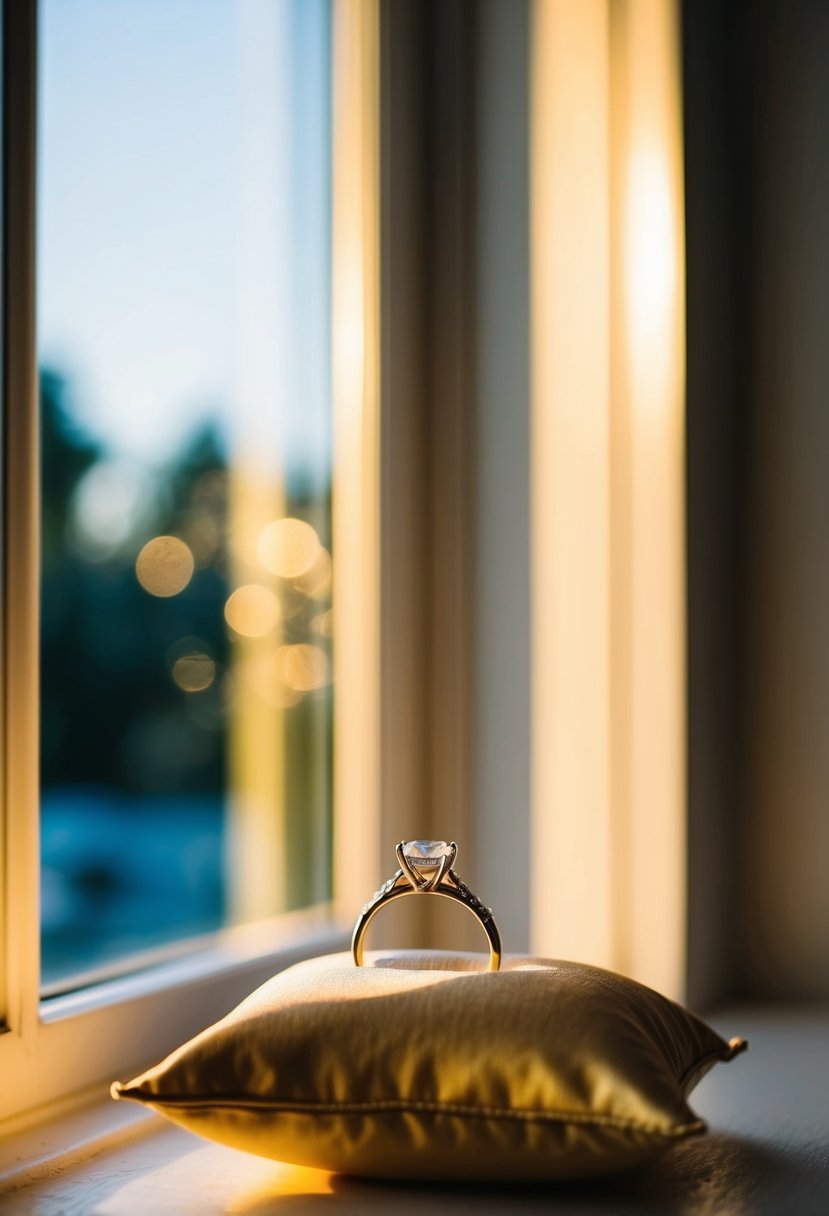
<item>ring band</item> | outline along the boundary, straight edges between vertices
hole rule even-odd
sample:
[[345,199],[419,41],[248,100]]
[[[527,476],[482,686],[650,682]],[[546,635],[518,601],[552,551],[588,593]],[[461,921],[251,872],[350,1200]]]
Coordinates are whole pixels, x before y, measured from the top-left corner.
[[490,950],[489,971],[498,971],[501,960],[501,941],[499,932],[491,909],[485,906],[460,878],[453,868],[458,849],[454,841],[401,841],[395,849],[400,867],[378,890],[362,908],[355,925],[352,938],[352,954],[356,965],[361,967],[363,960],[363,940],[369,925],[378,912],[389,903],[404,896],[430,894],[443,896],[461,904],[476,918],[486,934]]

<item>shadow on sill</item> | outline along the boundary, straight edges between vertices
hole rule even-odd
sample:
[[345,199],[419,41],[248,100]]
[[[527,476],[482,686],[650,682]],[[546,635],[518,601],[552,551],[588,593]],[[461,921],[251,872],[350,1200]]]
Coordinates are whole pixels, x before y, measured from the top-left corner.
[[673,1146],[653,1161],[620,1174],[589,1181],[530,1187],[402,1183],[398,1185],[338,1176],[330,1177],[331,1194],[274,1193],[251,1196],[235,1210],[245,1216],[296,1216],[315,1212],[352,1216],[375,1211],[401,1213],[429,1211],[517,1213],[555,1212],[556,1216],[622,1216],[630,1212],[640,1216],[703,1216],[721,1212],[776,1216],[787,1210],[802,1216],[825,1216],[829,1208],[829,1156],[825,1147],[799,1144],[783,1147],[728,1134],[714,1133]]

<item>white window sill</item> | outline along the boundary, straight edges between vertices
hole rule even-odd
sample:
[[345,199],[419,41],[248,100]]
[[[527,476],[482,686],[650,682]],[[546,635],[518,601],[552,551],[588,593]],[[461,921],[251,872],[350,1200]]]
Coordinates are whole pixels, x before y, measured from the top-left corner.
[[151,1111],[133,1104],[114,1103],[101,1087],[91,1097],[89,1104],[62,1117],[48,1121],[0,1140],[0,1194],[12,1192],[36,1184],[70,1179],[79,1170],[95,1159],[104,1157],[109,1165],[131,1142],[157,1132],[163,1122]]
[[716,1211],[768,1216],[787,1210],[800,1216],[824,1216],[829,1208],[829,1011],[735,1010],[713,1020],[724,1032],[745,1034],[752,1042],[751,1054],[726,1068],[715,1069],[696,1091],[691,1102],[710,1123],[710,1135],[679,1144],[646,1166],[606,1180],[524,1192],[512,1188],[425,1188],[371,1184],[254,1157],[202,1141],[138,1107],[100,1102],[82,1113],[26,1133],[0,1148],[0,1206],[3,1212],[47,1216],[76,1212],[116,1216],[215,1216],[230,1212],[311,1216],[338,1208],[347,1213],[393,1213],[492,1212],[549,1213],[554,1198],[557,1216],[618,1216],[619,1211],[699,1216]]
[[[0,1211],[29,1216],[65,1216],[69,1213],[115,1216],[215,1216],[227,1212],[259,1211],[258,1203],[281,1205],[288,1196],[326,1196],[330,1200],[337,1181],[325,1172],[284,1165],[204,1142],[153,1113],[103,1099],[87,1110],[17,1137],[15,1147],[5,1155],[19,1157],[4,1169],[0,1163]],[[121,1114],[121,1108],[129,1108],[129,1116]]]

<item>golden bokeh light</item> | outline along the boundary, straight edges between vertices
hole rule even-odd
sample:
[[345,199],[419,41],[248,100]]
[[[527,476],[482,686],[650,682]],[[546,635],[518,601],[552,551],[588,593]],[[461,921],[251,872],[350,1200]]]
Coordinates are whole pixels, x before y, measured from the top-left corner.
[[272,590],[260,584],[245,584],[234,591],[226,602],[224,613],[227,623],[238,636],[253,638],[262,637],[271,632],[278,623],[281,615],[279,599]]
[[277,653],[263,658],[257,667],[255,683],[259,695],[274,708],[281,709],[289,708],[296,704],[302,697],[302,692],[287,685],[280,675],[277,665]]
[[326,637],[331,637],[333,633],[333,610],[329,609],[313,618],[311,626],[316,632]]
[[312,566],[304,573],[294,580],[295,587],[311,599],[323,600],[330,595],[332,582],[332,561],[329,553],[324,547],[319,546]]
[[194,558],[190,549],[178,536],[160,535],[147,542],[140,551],[135,566],[136,575],[140,584],[148,593],[161,598],[168,598],[181,592],[190,582],[194,569]]
[[274,665],[276,673],[280,679],[287,687],[300,692],[307,692],[321,687],[328,683],[330,676],[330,664],[327,654],[318,646],[303,643],[283,645],[277,651],[274,657]]
[[285,579],[295,579],[305,574],[313,568],[320,550],[320,541],[314,528],[306,522],[296,518],[286,517],[271,521],[261,532],[257,541],[257,553],[262,564],[271,572]]
[[215,679],[216,667],[214,660],[206,653],[197,651],[183,655],[175,660],[172,670],[172,677],[176,684],[185,692],[200,692],[210,687]]

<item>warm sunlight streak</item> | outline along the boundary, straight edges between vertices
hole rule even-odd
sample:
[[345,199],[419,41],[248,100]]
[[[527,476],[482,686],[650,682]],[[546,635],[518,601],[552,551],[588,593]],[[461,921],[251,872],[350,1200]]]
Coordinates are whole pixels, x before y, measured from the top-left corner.
[[282,613],[273,575],[263,569],[256,544],[271,521],[285,516],[286,420],[296,369],[292,353],[296,343],[291,252],[290,185],[294,164],[288,115],[291,108],[291,19],[288,5],[246,5],[240,7],[241,103],[245,117],[239,156],[243,172],[239,206],[244,218],[237,280],[240,299],[235,420],[232,441],[236,457],[230,481],[230,511],[233,534],[231,584],[236,588],[225,604],[225,618],[233,633],[232,706],[229,758],[232,794],[229,799],[226,870],[231,922],[239,923],[266,915],[275,907],[284,907],[287,887],[286,834],[286,763],[282,710],[259,694],[259,666],[281,641],[278,631]]
[[207,1195],[213,1210],[241,1214],[280,1209],[283,1200],[301,1202],[332,1194],[332,1175],[325,1171],[285,1164],[247,1154],[220,1145],[200,1145],[185,1133],[173,1130],[160,1137],[151,1162],[125,1181],[115,1178],[96,1195],[95,1210],[103,1216],[124,1216],[139,1211],[148,1213],[159,1210],[160,1196]]
[[626,237],[625,283],[628,321],[628,340],[633,357],[638,360],[637,375],[642,375],[646,363],[665,354],[665,329],[671,324],[675,298],[677,243],[674,228],[674,202],[668,178],[669,167],[658,146],[636,148],[631,152],[626,195],[624,202]]
[[684,266],[677,12],[675,0],[583,0],[537,0],[534,9],[532,124],[533,556],[536,577],[533,592],[535,674],[533,947],[542,953],[585,958],[615,967],[676,996],[681,992],[683,971],[684,845]]
[[[376,0],[343,0],[333,7],[334,62],[333,269],[332,359],[336,464],[334,476],[334,594],[341,644],[334,638],[334,674],[337,690],[334,781],[339,805],[349,807],[347,832],[337,833],[335,816],[334,871],[343,877],[335,897],[347,916],[366,896],[381,869],[377,747],[379,676],[376,659],[378,635],[379,395],[379,15]],[[300,585],[312,598],[330,575],[322,565],[317,585],[301,580]],[[355,830],[366,843],[355,866],[352,846]]]
[[627,500],[613,502],[622,527],[627,569],[618,579],[630,618],[616,636],[617,684],[623,692],[619,728],[626,752],[616,787],[617,806],[626,820],[624,854],[628,859],[617,897],[617,918],[624,935],[622,964],[639,978],[670,994],[681,994],[684,980],[685,899],[685,707],[684,400],[685,354],[682,139],[677,11],[674,0],[628,0],[618,27],[615,53],[619,153],[615,206],[625,316],[614,315],[620,342],[614,389],[617,418],[626,435]]
[[[537,847],[533,886],[534,950],[562,957],[583,958],[609,966],[613,961],[610,790],[609,696],[610,530],[608,469],[610,436],[608,50],[607,0],[547,1],[536,5],[534,28],[532,166],[533,443],[535,723],[534,791]],[[552,881],[547,868],[552,857],[562,860]]]
[[356,256],[344,256],[335,299],[336,322],[334,329],[333,362],[334,373],[343,404],[349,404],[353,410],[358,410],[362,398],[365,354],[363,273]]

